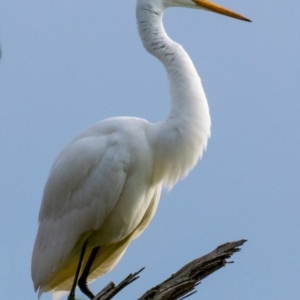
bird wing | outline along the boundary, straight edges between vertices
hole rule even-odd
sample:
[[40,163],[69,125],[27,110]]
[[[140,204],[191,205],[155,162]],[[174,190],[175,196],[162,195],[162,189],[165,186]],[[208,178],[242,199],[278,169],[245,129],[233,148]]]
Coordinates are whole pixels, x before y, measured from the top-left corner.
[[[91,231],[99,229],[106,217],[114,207],[123,188],[126,177],[126,168],[128,160],[128,154],[124,147],[120,147],[116,139],[111,135],[91,136],[83,137],[73,142],[63,150],[54,163],[45,187],[39,218],[39,227],[35,243],[32,259],[32,276],[34,284],[36,290],[44,286],[62,265],[68,262],[68,255],[74,252],[74,248],[83,235],[88,235]],[[78,251],[82,248],[78,246]]]
[[[158,203],[160,195],[161,189],[161,185],[158,185],[153,195],[152,200],[144,215],[142,219],[138,225],[133,232],[117,243],[115,243],[105,246],[101,247],[92,266],[88,279],[89,284],[95,280],[98,277],[104,274],[110,270],[116,265],[123,255],[127,247],[132,240],[138,237],[147,226],[152,218],[156,210]],[[66,280],[55,287],[53,295],[53,300],[59,300],[63,295],[69,291],[72,285],[74,279],[74,275]],[[69,273],[74,274],[75,272],[75,268]],[[88,253],[93,249],[87,249]]]

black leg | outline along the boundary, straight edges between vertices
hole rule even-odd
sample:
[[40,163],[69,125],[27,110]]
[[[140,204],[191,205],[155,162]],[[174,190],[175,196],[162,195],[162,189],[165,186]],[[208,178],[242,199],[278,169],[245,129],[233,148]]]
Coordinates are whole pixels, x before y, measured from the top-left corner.
[[79,261],[75,276],[72,287],[70,293],[68,297],[68,300],[76,300],[75,297],[75,291],[79,274],[82,264],[84,256],[86,249],[87,243],[86,241],[83,245],[81,252]]
[[99,248],[99,246],[94,248],[93,249],[86,264],[82,273],[78,281],[78,286],[82,292],[83,293],[88,297],[91,299],[95,298],[94,297],[93,293],[91,292],[87,286],[87,278],[89,274],[90,270],[91,267],[98,252]]

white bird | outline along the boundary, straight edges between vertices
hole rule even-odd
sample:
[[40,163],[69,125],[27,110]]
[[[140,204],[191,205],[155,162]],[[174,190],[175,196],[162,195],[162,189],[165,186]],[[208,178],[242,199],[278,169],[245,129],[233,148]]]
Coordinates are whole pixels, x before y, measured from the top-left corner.
[[210,132],[211,123],[207,101],[197,72],[190,58],[183,48],[168,37],[162,23],[163,11],[169,7],[183,7],[203,9],[242,20],[250,21],[244,17],[206,0],[138,0],[136,10],[138,30],[145,49],[160,60],[166,69],[170,85],[171,109],[169,116],[162,122],[153,124],[143,119],[132,117],[117,117],[104,120],[85,130],[65,147],[55,160],[45,186],[39,216],[39,226],[33,251],[31,272],[35,290],[40,297],[43,292],[53,292],[53,299],[58,299],[65,293],[71,290],[68,300],[74,299],[76,284],[91,300],[94,296],[86,284],[112,269],[120,259],[131,241],[141,234],[152,219],[157,207],[162,187],[170,188],[181,178],[185,177],[196,164],[206,148]]

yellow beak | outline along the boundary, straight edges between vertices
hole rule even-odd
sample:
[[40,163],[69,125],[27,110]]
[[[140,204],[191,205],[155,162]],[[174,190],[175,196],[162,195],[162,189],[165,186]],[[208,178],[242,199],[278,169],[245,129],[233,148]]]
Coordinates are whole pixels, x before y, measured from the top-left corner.
[[230,17],[245,21],[251,22],[252,21],[246,18],[241,15],[222,7],[222,6],[215,4],[207,0],[193,0],[193,1],[197,6],[209,11],[224,15]]

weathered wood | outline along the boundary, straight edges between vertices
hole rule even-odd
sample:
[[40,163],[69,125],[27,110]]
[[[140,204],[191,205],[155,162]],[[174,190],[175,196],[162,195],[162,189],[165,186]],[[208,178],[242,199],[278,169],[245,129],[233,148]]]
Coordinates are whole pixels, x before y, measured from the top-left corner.
[[113,282],[111,282],[95,296],[93,300],[109,300],[113,298],[116,294],[128,285],[134,281],[139,278],[138,274],[144,270],[145,269],[143,266],[143,268],[136,272],[132,274],[130,274],[120,283],[116,286]]
[[[196,291],[195,287],[199,284],[201,280],[223,267],[228,263],[233,263],[227,261],[234,253],[240,251],[240,247],[247,241],[245,239],[237,241],[226,243],[219,246],[211,252],[187,264],[163,282],[152,288],[137,300],[182,300],[197,292]],[[140,277],[138,275],[144,268],[137,272],[129,275],[117,286],[113,283],[111,283],[104,288],[93,300],[109,300],[121,290]]]

